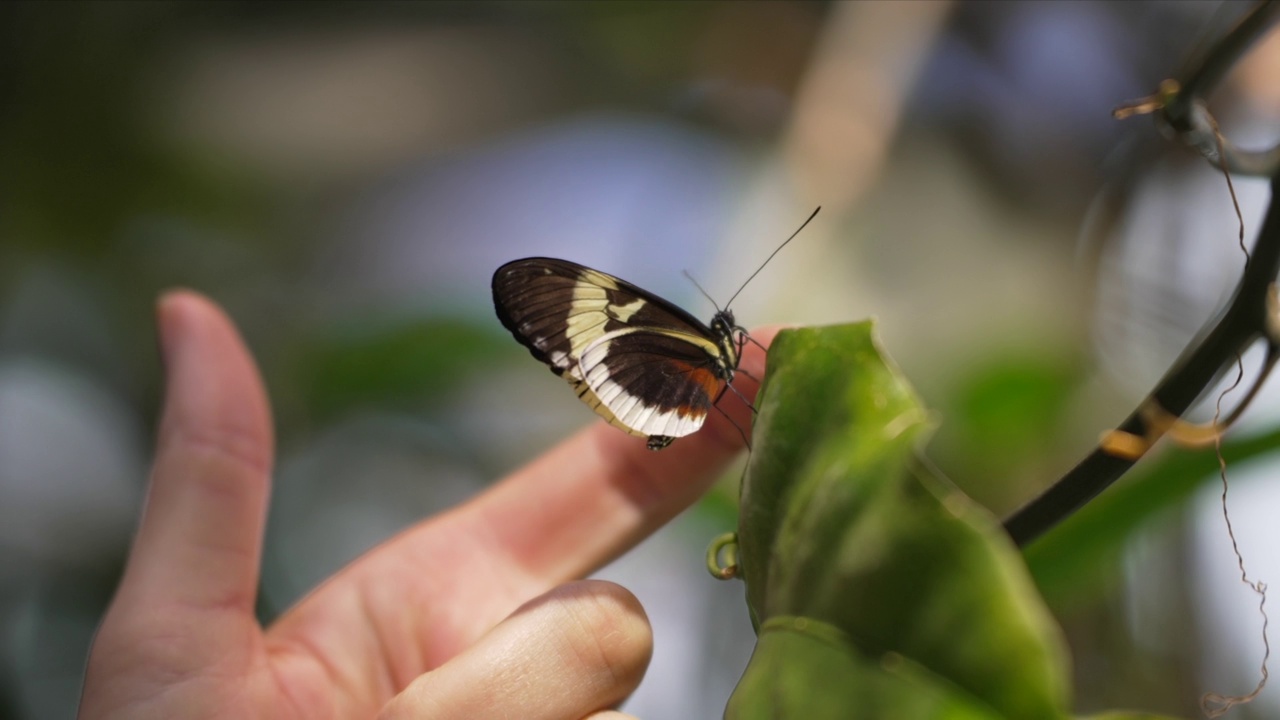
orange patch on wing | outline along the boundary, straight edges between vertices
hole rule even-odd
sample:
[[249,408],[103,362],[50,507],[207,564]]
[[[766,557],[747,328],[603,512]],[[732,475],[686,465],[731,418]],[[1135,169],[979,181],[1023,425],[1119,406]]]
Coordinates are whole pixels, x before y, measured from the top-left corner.
[[[722,382],[710,368],[705,366],[697,367],[682,364],[682,372],[686,373],[689,380],[702,386],[709,401],[714,400],[718,395]],[[677,409],[678,414],[683,418],[695,417],[704,418],[707,413],[707,408],[684,406]]]

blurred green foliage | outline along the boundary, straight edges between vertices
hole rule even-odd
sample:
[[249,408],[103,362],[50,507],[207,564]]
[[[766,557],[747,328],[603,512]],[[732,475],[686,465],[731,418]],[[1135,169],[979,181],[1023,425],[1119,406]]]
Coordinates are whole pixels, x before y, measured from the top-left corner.
[[410,411],[459,389],[474,374],[483,372],[510,349],[510,342],[492,329],[458,319],[412,321],[378,329],[359,328],[333,334],[297,350],[298,368],[312,417],[320,422],[363,407],[373,406]]
[[1000,350],[996,348],[964,367],[939,399],[942,421],[936,440],[931,444],[930,453],[967,492],[990,507],[1003,509],[1019,502],[1031,480],[1049,481],[1057,472],[1054,463],[1061,460],[1072,439],[1066,418],[1083,378],[1080,348],[1063,345]]

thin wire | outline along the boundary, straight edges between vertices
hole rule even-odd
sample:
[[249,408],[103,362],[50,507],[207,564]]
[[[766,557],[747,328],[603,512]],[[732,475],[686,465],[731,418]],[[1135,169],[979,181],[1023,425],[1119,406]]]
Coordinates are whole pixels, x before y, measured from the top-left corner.
[[1233,182],[1225,158],[1225,139],[1220,130],[1216,120],[1200,102],[1202,108],[1214,133],[1218,147],[1219,163],[1226,181],[1238,222],[1238,241],[1240,249],[1245,258],[1245,269],[1247,270],[1250,260],[1250,254],[1245,244],[1245,225],[1240,206],[1234,188]]
[[[1269,677],[1268,662],[1271,652],[1268,636],[1269,618],[1265,608],[1267,586],[1264,582],[1249,580],[1243,556],[1238,544],[1228,509],[1228,491],[1227,464],[1222,451],[1221,434],[1215,434],[1215,449],[1219,465],[1219,473],[1222,485],[1221,504],[1223,517],[1240,572],[1240,581],[1259,596],[1259,612],[1263,620],[1262,633],[1264,648],[1259,681],[1251,692],[1242,696],[1226,696],[1212,692],[1204,694],[1201,699],[1201,708],[1207,717],[1214,718],[1220,717],[1236,705],[1250,702],[1257,698],[1267,684]],[[1243,365],[1241,356],[1237,354],[1237,376],[1234,383],[1219,395],[1213,420],[1215,426],[1221,414],[1222,402],[1226,395],[1235,389],[1243,379]]]
[[[1214,434],[1214,442],[1222,487],[1221,502],[1223,517],[1240,572],[1240,581],[1260,597],[1258,608],[1263,621],[1262,632],[1264,652],[1260,667],[1260,678],[1252,692],[1242,696],[1226,696],[1216,693],[1206,693],[1201,699],[1201,710],[1210,718],[1220,717],[1236,705],[1250,702],[1257,698],[1267,684],[1269,677],[1268,663],[1271,652],[1268,635],[1269,618],[1265,608],[1267,586],[1263,581],[1250,581],[1229,514],[1227,466],[1222,450],[1221,433]],[[1239,246],[1245,257],[1246,270],[1251,258],[1244,241],[1245,227],[1242,214],[1227,165],[1222,161],[1220,165],[1225,177],[1239,223]],[[1237,353],[1237,376],[1234,383],[1220,394],[1217,400],[1212,426],[1216,426],[1221,415],[1221,410],[1223,399],[1241,383],[1244,374],[1242,357]],[[1215,119],[1202,105],[1218,144],[1219,159],[1223,160],[1225,140]]]

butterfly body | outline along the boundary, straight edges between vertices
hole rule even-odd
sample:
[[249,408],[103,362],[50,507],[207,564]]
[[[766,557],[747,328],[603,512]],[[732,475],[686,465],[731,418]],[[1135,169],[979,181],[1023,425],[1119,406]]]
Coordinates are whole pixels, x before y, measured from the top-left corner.
[[547,258],[527,258],[505,264],[495,272],[492,283],[495,307],[502,324],[536,357],[569,383],[581,400],[611,424],[631,434],[648,438],[648,449],[659,450],[700,428],[712,406],[733,380],[746,334],[728,309],[717,312],[708,326],[677,306],[622,279],[569,261]]

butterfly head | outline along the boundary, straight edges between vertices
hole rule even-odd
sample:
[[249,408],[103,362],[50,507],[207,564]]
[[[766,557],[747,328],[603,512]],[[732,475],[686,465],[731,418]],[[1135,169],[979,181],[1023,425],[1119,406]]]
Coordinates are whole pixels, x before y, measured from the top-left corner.
[[720,351],[720,355],[717,359],[717,365],[721,377],[727,380],[731,380],[740,360],[741,351],[744,344],[747,333],[746,329],[736,324],[732,310],[724,309],[717,312],[713,317],[710,324],[710,328]]
[[726,309],[717,311],[713,317],[710,326],[713,333],[718,337],[722,335],[732,335],[736,329],[740,329],[737,325],[732,310]]

